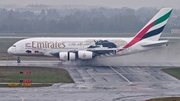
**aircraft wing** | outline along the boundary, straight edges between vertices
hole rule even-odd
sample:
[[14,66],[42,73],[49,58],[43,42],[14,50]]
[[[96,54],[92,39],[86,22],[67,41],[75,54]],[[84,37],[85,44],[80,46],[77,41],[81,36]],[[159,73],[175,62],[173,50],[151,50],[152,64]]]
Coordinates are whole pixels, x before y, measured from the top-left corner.
[[[108,54],[113,53],[111,54],[116,54],[116,52],[117,48],[113,48],[101,47],[96,47],[98,48],[93,48],[79,49],[74,49],[70,50],[72,49],[67,50],[67,52],[74,52],[75,53],[82,50],[90,51],[96,54],[95,55],[95,56],[104,55],[104,54]],[[43,54],[46,56],[53,56],[58,57],[60,51],[56,50],[57,51],[50,51]]]
[[109,54],[116,54],[116,52],[117,48],[108,48],[104,47],[106,48],[99,48],[87,49],[87,51],[91,51],[96,54],[94,55],[97,56]]
[[116,48],[108,48],[104,47],[106,48],[88,48],[85,50],[90,51],[114,51],[118,49]]

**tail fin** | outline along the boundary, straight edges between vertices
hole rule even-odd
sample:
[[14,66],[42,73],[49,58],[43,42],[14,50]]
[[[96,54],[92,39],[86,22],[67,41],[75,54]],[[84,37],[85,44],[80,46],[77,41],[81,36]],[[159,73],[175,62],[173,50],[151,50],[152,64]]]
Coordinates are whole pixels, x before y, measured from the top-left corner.
[[136,34],[134,38],[141,40],[146,39],[154,41],[158,41],[161,34],[170,16],[173,9],[171,8],[164,8],[160,10],[147,24]]
[[[170,16],[173,9],[171,8],[164,8],[160,10],[146,25],[134,36],[130,42],[123,47],[123,49],[127,48],[133,45],[141,40],[146,39],[154,41],[158,41],[161,34]],[[122,49],[118,50],[118,51],[122,51],[120,50]]]

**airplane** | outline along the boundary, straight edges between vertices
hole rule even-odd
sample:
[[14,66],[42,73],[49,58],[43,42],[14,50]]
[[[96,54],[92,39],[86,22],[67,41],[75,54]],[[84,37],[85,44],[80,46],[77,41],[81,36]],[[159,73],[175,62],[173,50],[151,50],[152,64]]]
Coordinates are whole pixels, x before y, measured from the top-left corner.
[[137,53],[158,48],[163,47],[168,45],[168,40],[159,40],[159,39],[166,24],[170,16],[173,9],[171,8],[163,8],[141,29],[134,37],[126,38],[89,38],[81,37],[83,38],[78,37],[78,38],[69,37],[67,38],[63,37],[59,38],[51,37],[39,37],[23,39],[13,44],[7,51],[9,54],[16,55],[18,56],[18,60],[20,60],[19,56],[53,56],[58,58],[62,61],[67,61],[86,60],[90,60],[98,57],[119,56]]

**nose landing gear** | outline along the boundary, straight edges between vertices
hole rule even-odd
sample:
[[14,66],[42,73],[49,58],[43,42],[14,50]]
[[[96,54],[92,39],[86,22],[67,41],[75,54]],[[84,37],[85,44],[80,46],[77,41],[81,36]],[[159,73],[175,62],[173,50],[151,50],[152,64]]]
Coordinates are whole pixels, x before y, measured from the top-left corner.
[[20,57],[18,55],[17,62],[18,63],[22,62],[21,61]]

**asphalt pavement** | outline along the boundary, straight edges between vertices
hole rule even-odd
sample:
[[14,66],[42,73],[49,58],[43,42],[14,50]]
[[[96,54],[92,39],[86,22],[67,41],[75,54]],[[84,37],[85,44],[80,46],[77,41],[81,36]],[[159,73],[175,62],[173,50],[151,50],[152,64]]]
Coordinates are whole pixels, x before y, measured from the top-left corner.
[[166,68],[171,68],[177,66],[160,66],[162,65],[154,66],[135,66],[137,65],[131,66],[90,66],[70,65],[66,65],[61,62],[57,61],[51,62],[53,61],[35,61],[37,62],[29,61],[25,61],[19,64],[14,61],[0,61],[0,65],[21,65],[21,66],[25,65],[29,65],[34,66],[34,65],[43,67],[62,68],[68,70],[75,83],[55,83],[52,87],[30,88],[0,88],[0,95],[1,101],[144,101],[151,98],[162,97],[180,96],[180,84],[179,80],[161,71],[161,69]]

